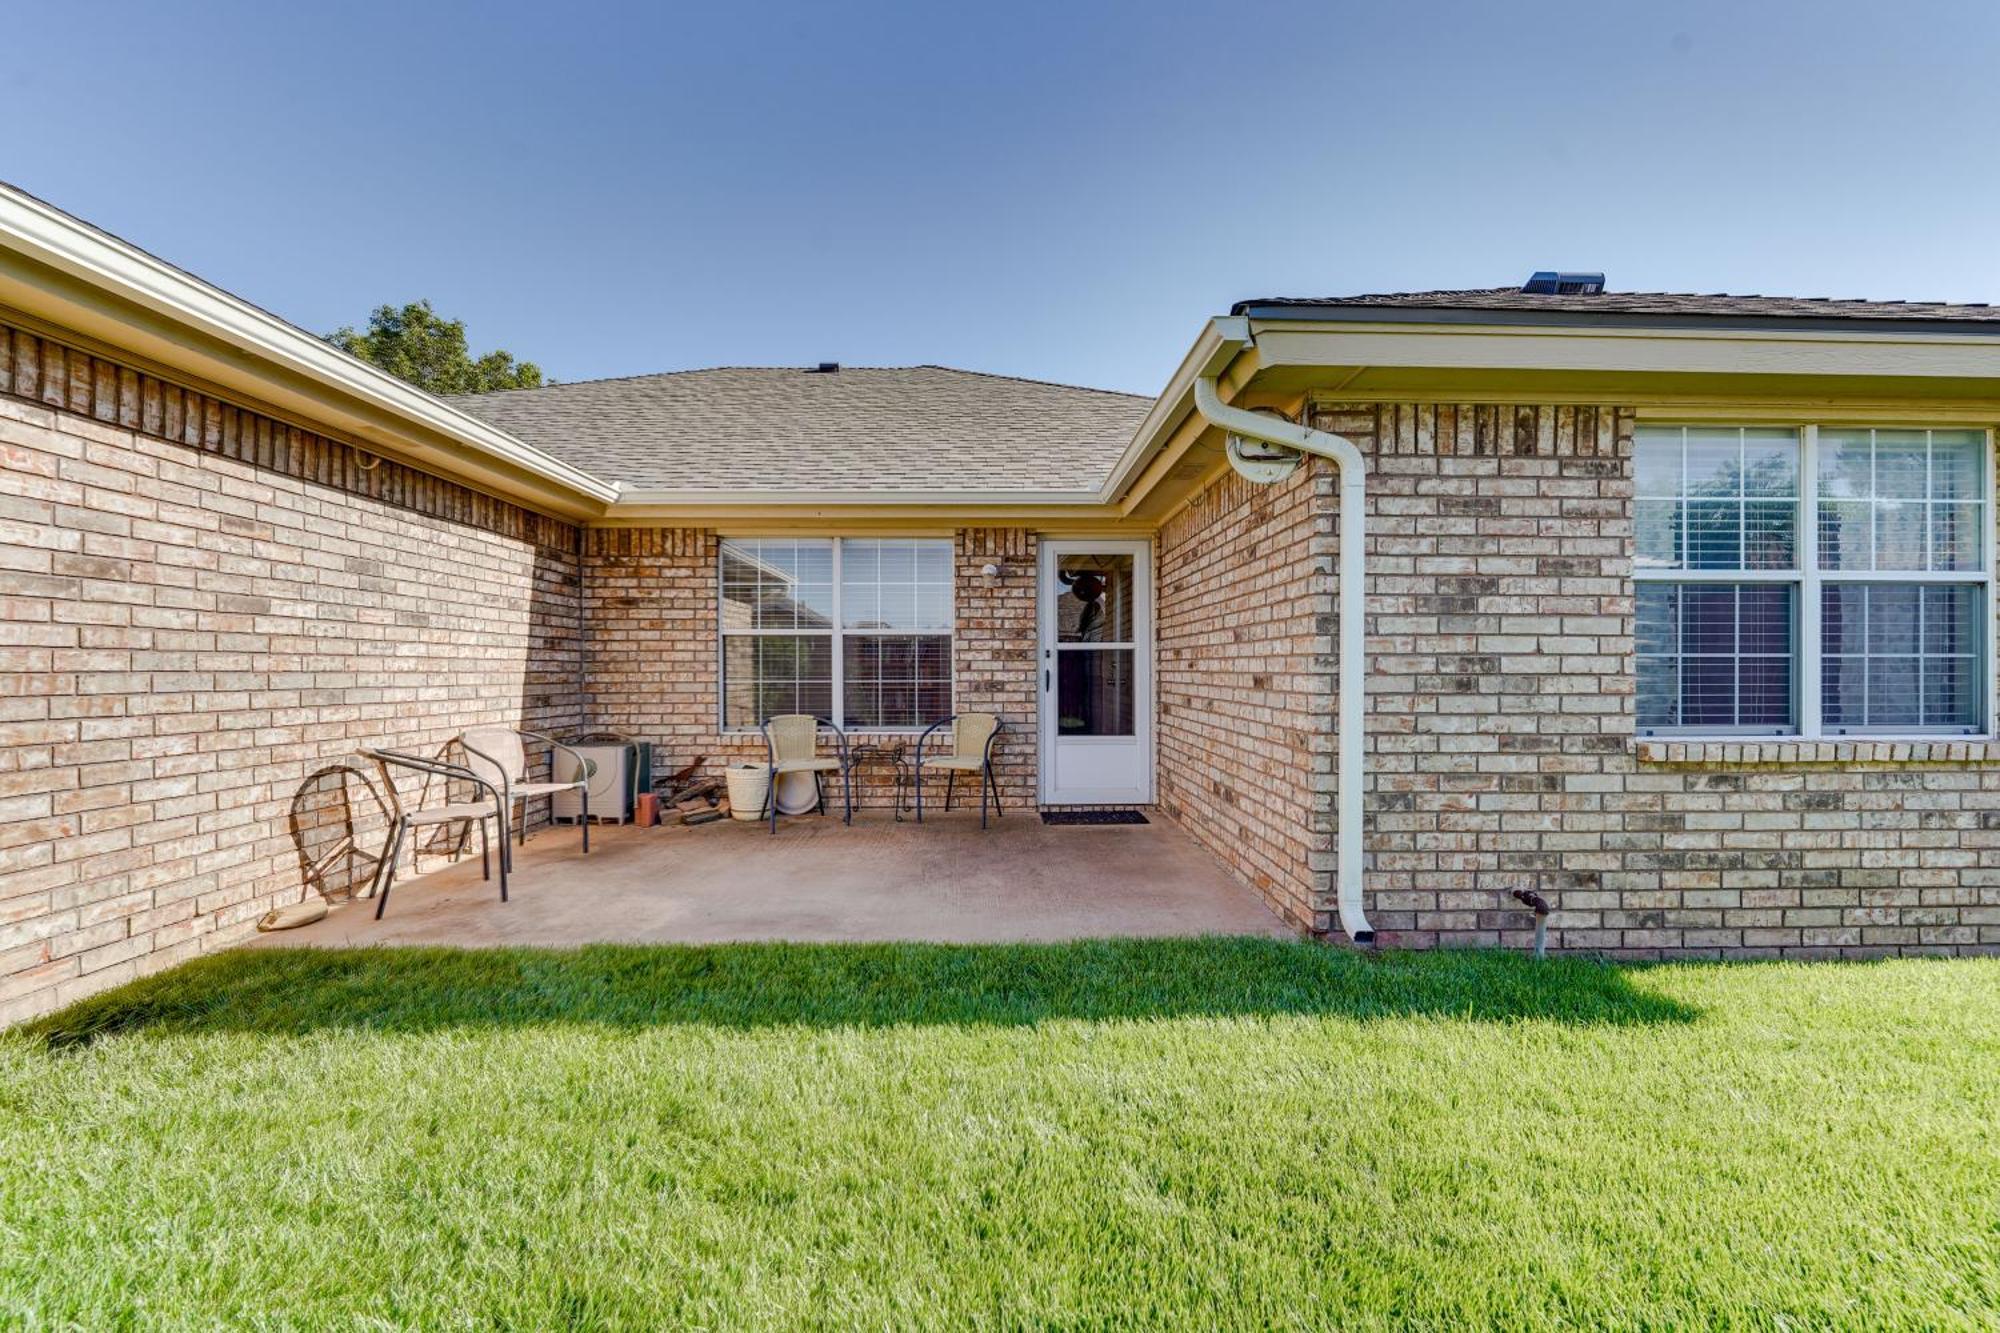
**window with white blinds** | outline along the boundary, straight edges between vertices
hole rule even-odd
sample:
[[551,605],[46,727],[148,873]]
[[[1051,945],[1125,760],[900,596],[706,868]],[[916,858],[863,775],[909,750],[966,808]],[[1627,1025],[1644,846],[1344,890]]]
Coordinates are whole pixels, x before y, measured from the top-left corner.
[[849,728],[882,731],[920,730],[952,712],[953,550],[949,539],[740,537],[723,539],[720,548],[719,591],[723,727],[728,731],[750,730],[776,714],[808,713]]
[[1991,583],[1988,438],[1981,430],[1644,426],[1635,437],[1638,729],[1643,735],[1783,736],[1976,735],[1986,731],[1990,706]]

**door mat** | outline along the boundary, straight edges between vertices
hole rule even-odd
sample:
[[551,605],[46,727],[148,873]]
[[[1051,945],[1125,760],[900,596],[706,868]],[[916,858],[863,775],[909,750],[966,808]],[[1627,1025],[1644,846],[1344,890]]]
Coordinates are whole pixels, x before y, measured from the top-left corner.
[[1041,811],[1041,820],[1048,825],[1142,825],[1150,823],[1145,815],[1136,810],[1124,809],[1097,809],[1093,810]]

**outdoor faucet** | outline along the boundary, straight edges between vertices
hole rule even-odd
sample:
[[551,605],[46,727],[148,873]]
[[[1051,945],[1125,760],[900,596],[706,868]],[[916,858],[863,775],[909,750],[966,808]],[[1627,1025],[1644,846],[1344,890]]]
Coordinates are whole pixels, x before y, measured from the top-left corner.
[[1544,959],[1546,952],[1547,919],[1551,909],[1549,903],[1540,895],[1530,890],[1516,889],[1510,895],[1534,912],[1534,956],[1539,960]]

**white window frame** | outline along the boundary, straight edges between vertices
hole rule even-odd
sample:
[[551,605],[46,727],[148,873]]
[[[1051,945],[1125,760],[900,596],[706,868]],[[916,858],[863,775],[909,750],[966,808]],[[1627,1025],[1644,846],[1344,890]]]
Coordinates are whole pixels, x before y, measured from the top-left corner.
[[[2000,602],[1996,602],[1996,482],[1995,437],[1992,428],[1983,429],[1981,559],[1978,569],[1943,571],[1820,570],[1818,558],[1819,479],[1818,452],[1820,429],[1846,429],[1946,431],[1978,429],[1968,425],[1905,422],[1666,420],[1642,420],[1640,427],[1733,429],[1748,426],[1788,428],[1799,432],[1799,494],[1793,570],[1698,570],[1639,567],[1636,520],[1633,532],[1633,583],[1642,583],[1784,584],[1796,587],[1796,669],[1794,673],[1796,732],[1780,733],[1741,728],[1665,727],[1639,729],[1642,736],[1664,740],[1770,741],[1981,742],[1993,739],[1996,713],[1995,638]],[[1980,655],[1982,719],[1976,734],[1943,729],[1896,731],[1844,731],[1829,735],[1823,730],[1821,612],[1823,586],[1827,584],[1867,583],[1981,585],[1985,610]]]
[[[714,590],[717,634],[716,639],[717,726],[722,735],[735,736],[761,734],[758,724],[732,726],[728,720],[727,689],[727,640],[744,637],[823,637],[831,641],[831,720],[845,731],[850,728],[845,718],[844,639],[848,637],[947,637],[949,713],[956,714],[957,582],[956,550],[952,549],[952,572],[946,629],[848,631],[844,626],[842,553],[848,540],[932,542],[955,548],[954,537],[931,534],[888,533],[847,537],[807,534],[719,533],[714,564]],[[829,629],[769,628],[724,629],[721,622],[724,594],[722,544],[735,540],[751,541],[769,539],[830,543],[832,548],[831,581],[833,598]],[[920,735],[931,723],[908,726],[866,726],[853,729],[864,735]]]

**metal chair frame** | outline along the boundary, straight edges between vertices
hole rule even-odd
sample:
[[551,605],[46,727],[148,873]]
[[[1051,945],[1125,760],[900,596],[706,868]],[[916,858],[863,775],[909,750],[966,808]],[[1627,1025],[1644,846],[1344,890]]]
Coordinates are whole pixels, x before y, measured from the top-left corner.
[[[574,748],[546,734],[518,728],[505,728],[520,736],[546,743],[550,748],[548,755],[550,784],[555,784],[555,752],[559,750],[569,753],[577,762],[581,776],[576,782],[559,785],[576,787],[579,791],[582,852],[588,855],[590,826],[588,785],[598,766]],[[516,835],[517,845],[524,846],[527,839],[528,804],[530,796],[515,797],[513,793],[514,778],[499,760],[467,742],[461,732],[458,742],[468,753],[489,764],[502,775],[502,787],[510,818],[515,799],[521,802],[521,816]],[[503,862],[511,867],[511,853],[503,836],[502,841]],[[550,797],[552,810],[554,793],[537,793]],[[482,786],[494,785],[482,779]],[[526,761],[524,757],[523,775],[525,779]]]
[[372,888],[377,901],[375,919],[381,920],[392,888],[401,852],[415,823],[413,813],[405,809],[389,768],[398,767],[451,781],[463,781],[486,791],[493,798],[493,815],[465,816],[467,822],[476,822],[480,829],[482,878],[491,880],[491,859],[486,822],[487,818],[495,818],[500,849],[499,866],[500,897],[503,903],[508,900],[508,874],[511,862],[507,852],[508,808],[501,788],[464,766],[388,749],[370,749],[362,752],[380,766],[396,816]]

